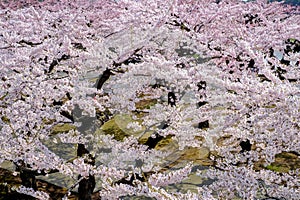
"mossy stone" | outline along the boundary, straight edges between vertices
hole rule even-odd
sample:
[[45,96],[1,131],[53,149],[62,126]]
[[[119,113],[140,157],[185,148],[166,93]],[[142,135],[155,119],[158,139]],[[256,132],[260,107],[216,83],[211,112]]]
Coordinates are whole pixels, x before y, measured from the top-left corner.
[[168,136],[164,138],[160,141],[159,141],[155,147],[156,150],[163,150],[164,148],[165,147],[171,143],[172,141],[173,143],[172,136]]
[[150,109],[150,107],[155,105],[157,103],[157,99],[143,99],[139,101],[135,104],[135,105],[137,109],[141,110],[146,109]]
[[212,164],[210,160],[209,159],[210,152],[208,148],[202,147],[197,148],[193,147],[189,147],[184,149],[181,157],[180,160],[193,161],[194,161],[194,163],[201,165],[210,165]]
[[129,114],[121,114],[115,116],[110,120],[105,123],[101,126],[101,130],[106,134],[109,134],[114,136],[114,140],[115,139],[119,141],[123,141],[124,138],[129,136],[131,135],[138,136],[144,131],[143,127],[142,130],[136,131],[131,128],[129,128],[127,127],[130,122],[135,122]]
[[116,124],[114,119],[112,119],[102,125],[101,129],[103,130],[105,134],[109,134],[114,136],[114,140],[115,139],[119,141],[123,141],[124,138],[128,136],[128,135],[119,128]]
[[281,153],[276,155],[275,157],[275,161],[265,168],[276,172],[285,173],[291,170],[293,170],[300,169],[300,160],[299,156],[292,152],[283,152]]
[[55,135],[59,133],[62,133],[67,132],[72,130],[76,130],[76,126],[73,125],[68,123],[64,123],[66,124],[58,124],[54,126],[53,127],[51,131],[51,133]]
[[57,155],[66,160],[71,160],[77,157],[77,145],[75,144],[66,143],[62,143],[58,137],[56,136],[50,136],[48,139],[44,140],[42,140],[42,143],[53,152]]

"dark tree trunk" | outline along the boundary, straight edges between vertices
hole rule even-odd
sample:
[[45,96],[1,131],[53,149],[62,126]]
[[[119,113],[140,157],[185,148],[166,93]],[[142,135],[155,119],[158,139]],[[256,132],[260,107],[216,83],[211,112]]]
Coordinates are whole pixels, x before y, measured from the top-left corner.
[[169,92],[168,95],[168,105],[171,105],[171,107],[176,106],[176,102],[175,104],[176,100],[176,97],[174,93],[173,92]]
[[28,188],[31,188],[35,190],[36,192],[37,188],[36,177],[35,177],[37,174],[37,172],[30,169],[30,166],[23,161],[21,160],[17,161],[19,162],[14,163],[17,169],[20,173],[20,177],[22,182],[22,185]]
[[20,173],[20,177],[22,181],[22,185],[28,188],[32,188],[36,191],[37,190],[37,186],[36,181],[35,172],[28,169],[26,169],[22,167],[21,168]]
[[100,75],[97,83],[96,86],[97,89],[100,90],[105,82],[108,80],[111,75],[115,75],[114,74],[110,69],[106,69],[103,73],[104,74]]
[[[93,175],[89,174],[89,176],[85,178],[82,179],[79,183],[78,194],[79,192],[79,200],[92,200],[92,194],[95,187],[95,178]],[[95,165],[95,158],[89,154],[89,151],[85,148],[84,144],[78,144],[77,152],[77,156],[80,157],[84,156],[85,154],[88,155],[88,159],[85,162],[92,165]],[[83,176],[79,175],[78,179],[79,179]]]
[[[79,183],[78,194],[79,192],[79,200],[92,200],[92,194],[95,187],[95,177],[91,175],[89,175],[89,177],[82,179]],[[80,174],[79,176],[79,180],[81,178]]]

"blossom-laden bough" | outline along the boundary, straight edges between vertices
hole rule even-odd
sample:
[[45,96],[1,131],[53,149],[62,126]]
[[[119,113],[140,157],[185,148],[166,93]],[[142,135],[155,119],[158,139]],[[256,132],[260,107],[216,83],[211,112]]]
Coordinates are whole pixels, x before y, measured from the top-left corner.
[[[230,199],[237,197],[244,199],[296,199],[300,196],[299,185],[299,150],[300,137],[299,48],[300,44],[299,8],[276,2],[270,3],[261,0],[250,2],[231,0],[214,1],[210,0],[166,1],[151,0],[85,1],[47,1],[12,1],[0,2],[0,117],[0,163],[11,160],[24,178],[22,185],[16,191],[42,199],[51,198],[51,194],[37,190],[34,176],[57,172],[74,180],[68,191],[78,188],[80,199],[91,199],[95,186],[99,191],[98,195],[105,199],[115,199],[127,196],[144,196],[160,199]],[[204,147],[210,150],[211,167],[205,171],[197,171],[199,178],[207,178],[208,185],[198,185],[197,191],[177,191],[166,186],[176,184],[196,171],[192,163],[170,172],[161,166],[161,162],[171,156],[170,152],[155,147],[164,138],[171,139],[180,152],[187,148],[197,148]],[[117,114],[128,114],[135,121],[128,126],[141,134],[117,139],[98,130],[107,120]],[[53,140],[53,144],[64,143],[77,145],[76,157],[68,159],[48,147],[45,143]],[[279,155],[292,155],[296,164],[280,171],[273,166]],[[52,131],[69,124],[70,129],[59,132]],[[150,137],[144,143],[138,138],[150,133]],[[151,105],[137,106],[154,99]]]

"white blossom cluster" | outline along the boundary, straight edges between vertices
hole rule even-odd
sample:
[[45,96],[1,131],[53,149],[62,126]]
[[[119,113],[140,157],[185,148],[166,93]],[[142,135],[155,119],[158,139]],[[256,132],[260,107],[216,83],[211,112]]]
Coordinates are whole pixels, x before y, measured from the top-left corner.
[[27,188],[23,186],[19,186],[21,187],[16,188],[16,191],[23,194],[29,195],[36,198],[40,200],[46,200],[50,199],[49,193],[48,195],[47,193],[40,191],[35,191],[31,188]]
[[[278,2],[270,3],[263,0],[244,2],[237,0],[194,0],[184,1],[134,0],[46,1],[0,1],[0,163],[6,160],[20,166],[24,163],[28,169],[47,173],[55,170],[67,177],[76,179],[78,175],[85,177],[91,175],[102,180],[98,184],[102,199],[117,199],[127,196],[144,196],[159,199],[230,199],[238,197],[244,199],[274,198],[279,199],[299,199],[299,168],[281,172],[273,171],[265,167],[273,164],[278,154],[289,152],[299,159],[300,145],[300,81],[299,58],[300,22],[299,7],[288,6]],[[204,172],[198,172],[199,178],[211,179],[211,184],[199,187],[197,192],[167,191],[166,186],[179,183],[192,172],[193,163],[177,170],[162,172],[164,160],[174,152],[158,150],[140,142],[138,137],[150,132],[154,136],[169,138],[179,151],[192,147],[196,148],[205,147],[210,150],[211,168]],[[138,136],[128,136],[120,141],[109,135],[80,131],[87,122],[95,122],[102,112],[108,115],[129,114],[135,121],[128,124],[126,128],[143,132]],[[43,143],[53,136],[53,128],[66,124],[75,125],[78,130],[65,131],[56,135],[53,145],[57,145],[57,137],[62,143],[86,145],[92,157],[84,156],[68,160],[62,158]],[[21,186],[16,191],[41,199],[49,199],[49,194]],[[130,184],[118,183],[121,179],[137,174],[142,176],[146,173],[142,180],[135,178]],[[96,88],[106,70],[111,73],[101,88]],[[91,125],[91,130],[100,129],[100,122]],[[139,106],[149,100],[154,100],[151,105]],[[95,164],[87,163],[87,159],[95,159]],[[261,163],[262,167],[257,170],[256,163]],[[243,141],[251,147],[244,148]]]
[[[165,152],[154,150],[147,150],[147,146],[143,145],[139,145],[137,139],[132,136],[125,138],[123,142],[117,141],[110,138],[112,137],[103,136],[101,139],[101,146],[98,146],[98,148],[103,148],[111,150],[109,153],[105,152],[99,152],[99,150],[96,150],[97,158],[102,163],[111,168],[115,168],[125,170],[131,169],[129,170],[135,169],[140,172],[139,166],[144,172],[148,172],[157,168],[160,168],[157,163],[161,163],[163,159],[170,155],[170,152]],[[141,167],[137,162],[142,162],[143,164]]]
[[191,171],[192,165],[193,164],[188,164],[183,168],[179,170],[175,171],[171,171],[170,173],[166,174],[162,174],[160,173],[151,175],[149,178],[149,182],[151,185],[159,187],[180,182],[185,178],[186,178]]

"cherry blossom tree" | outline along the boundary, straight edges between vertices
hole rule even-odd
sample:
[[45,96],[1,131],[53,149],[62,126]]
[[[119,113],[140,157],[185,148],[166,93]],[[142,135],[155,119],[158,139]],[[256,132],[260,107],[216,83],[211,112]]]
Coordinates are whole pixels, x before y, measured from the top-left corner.
[[[300,144],[299,48],[300,44],[299,8],[278,2],[268,3],[264,1],[244,2],[235,0],[167,1],[148,0],[88,1],[45,1],[25,0],[21,1],[1,1],[0,20],[0,85],[0,128],[0,162],[9,161],[13,163],[22,180],[22,186],[15,188],[19,192],[41,199],[49,199],[52,195],[38,190],[36,183],[36,176],[59,173],[72,179],[73,183],[68,192],[77,187],[80,199],[90,199],[97,186],[100,199],[115,199],[128,196],[144,196],[159,199],[231,199],[237,197],[244,199],[296,199],[300,196],[299,185],[299,165],[280,172],[269,168],[279,154],[290,153],[299,160]],[[208,170],[198,171],[194,163],[185,163],[184,167],[170,171],[164,169],[161,163],[171,157],[173,150],[155,148],[160,141],[169,137],[177,152],[190,148],[209,148],[211,164]],[[99,130],[103,124],[118,114],[129,114],[133,121],[127,125],[137,134],[119,138],[115,135],[104,134]],[[199,178],[207,178],[212,183],[197,188],[198,192],[168,190],[166,186],[179,183],[196,170]],[[53,152],[45,142],[76,145],[76,158],[68,159]],[[69,126],[66,131],[55,133],[55,127]],[[152,133],[143,143],[140,139],[147,133]],[[139,106],[144,102],[152,102],[151,106]],[[69,192],[63,198],[68,199]]]

